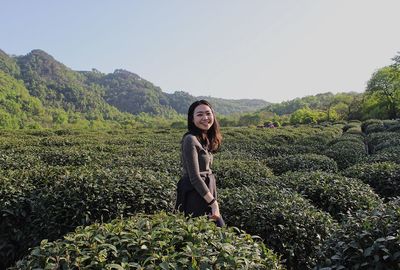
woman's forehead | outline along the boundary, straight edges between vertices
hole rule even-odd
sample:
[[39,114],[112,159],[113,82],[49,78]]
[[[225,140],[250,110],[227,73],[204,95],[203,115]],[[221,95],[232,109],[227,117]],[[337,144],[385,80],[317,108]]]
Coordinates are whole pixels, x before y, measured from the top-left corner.
[[197,106],[194,111],[194,113],[203,112],[210,112],[212,111],[210,107],[204,104],[200,104],[202,105]]

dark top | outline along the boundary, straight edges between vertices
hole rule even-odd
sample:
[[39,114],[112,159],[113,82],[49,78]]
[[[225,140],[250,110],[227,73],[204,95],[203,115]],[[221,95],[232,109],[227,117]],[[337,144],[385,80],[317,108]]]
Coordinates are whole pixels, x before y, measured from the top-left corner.
[[211,174],[212,172],[210,168],[213,160],[213,155],[206,147],[202,146],[198,139],[193,134],[188,134],[183,137],[181,148],[182,177],[189,177],[191,184],[202,197],[208,192],[210,191],[206,184],[200,175],[205,174]]

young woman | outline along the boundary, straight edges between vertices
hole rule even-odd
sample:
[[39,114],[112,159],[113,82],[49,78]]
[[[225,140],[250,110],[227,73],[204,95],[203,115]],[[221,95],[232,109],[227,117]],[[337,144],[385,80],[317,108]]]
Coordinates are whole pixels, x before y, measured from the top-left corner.
[[222,137],[217,119],[215,118],[215,114],[210,104],[204,100],[194,102],[189,108],[188,113],[188,132],[184,134],[181,143],[181,152],[182,176],[177,185],[177,199],[175,208],[193,217],[207,215],[216,222],[217,226],[221,227],[225,225],[219,210],[219,206],[217,198],[216,180],[211,170],[211,166],[213,159],[212,153],[215,153],[219,148],[222,141]]

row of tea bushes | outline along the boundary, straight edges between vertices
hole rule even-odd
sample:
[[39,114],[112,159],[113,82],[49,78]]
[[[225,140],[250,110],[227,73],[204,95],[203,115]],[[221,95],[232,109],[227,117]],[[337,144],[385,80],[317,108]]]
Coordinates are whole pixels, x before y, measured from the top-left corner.
[[224,189],[219,192],[219,198],[221,211],[227,224],[231,226],[236,226],[243,229],[249,233],[258,235],[262,237],[267,246],[271,248],[276,252],[282,255],[283,261],[288,269],[307,269],[314,265],[316,261],[316,256],[324,240],[328,238],[332,232],[337,229],[337,225],[330,215],[323,212],[317,209],[301,196],[289,190],[278,188],[274,183],[258,186]]
[[400,200],[395,200],[385,205],[382,205],[373,211],[360,211],[349,217],[342,225],[339,230],[333,233],[329,239],[325,242],[320,255],[320,259],[315,269],[400,269]]
[[362,123],[361,126],[362,131],[366,134],[370,134],[370,133],[387,131],[394,132],[399,132],[400,130],[400,119],[394,120],[388,120],[370,119],[372,120],[367,120]]
[[348,133],[344,133],[341,137],[335,139],[330,142],[328,148],[323,154],[335,160],[338,166],[338,170],[342,170],[348,167],[361,162],[367,158],[367,152],[363,136],[361,135],[356,135]]
[[283,186],[294,190],[312,202],[316,206],[322,210],[329,213],[337,220],[342,220],[348,214],[350,214],[359,210],[370,210],[382,204],[381,199],[374,193],[370,187],[358,179],[347,178],[337,174],[319,171],[315,172],[292,172],[282,175],[279,179],[279,183]]
[[106,224],[94,224],[84,228],[80,227],[60,240],[54,242],[42,241],[40,246],[34,248],[23,260],[19,261],[13,269],[283,269],[279,264],[279,259],[273,252],[265,247],[262,242],[256,241],[249,235],[243,232],[238,232],[231,228],[218,228],[204,217],[186,220],[182,215],[174,215],[161,212],[151,216],[145,215],[139,215],[123,220],[118,219]]
[[274,175],[271,169],[266,166],[263,162],[254,160],[244,160],[222,159],[216,159],[213,164],[213,170],[217,180],[218,184],[218,188],[229,188],[245,186],[258,185],[262,184],[265,178],[273,178]]
[[270,158],[265,160],[267,166],[271,168],[275,174],[279,175],[286,172],[291,171],[313,171],[320,170],[330,172],[337,172],[338,168],[335,160],[323,155],[313,154],[299,154],[295,155],[288,155]]
[[342,172],[343,175],[360,179],[364,182],[371,186],[375,191],[378,194],[383,198],[390,199],[391,197],[400,196],[400,165],[392,162],[380,162],[376,163],[364,163],[355,165]]
[[167,174],[147,170],[122,167],[111,170],[99,167],[63,167],[43,167],[22,171],[2,171],[0,178],[0,209],[1,213],[0,226],[0,262],[6,265],[14,261],[26,252],[28,248],[36,245],[43,239],[56,239],[80,225],[84,225],[99,221],[108,221],[120,216],[126,216],[141,212],[150,213],[160,210],[172,210],[175,196],[175,179]]
[[366,139],[367,144],[369,149],[369,153],[374,154],[374,153],[384,149],[387,148],[400,144],[400,132],[378,132],[376,133],[372,133],[367,136]]

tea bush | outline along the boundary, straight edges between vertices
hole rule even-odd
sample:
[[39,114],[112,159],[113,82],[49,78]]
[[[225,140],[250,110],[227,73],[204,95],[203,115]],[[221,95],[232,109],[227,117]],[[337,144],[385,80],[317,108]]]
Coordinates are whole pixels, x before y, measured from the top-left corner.
[[261,236],[268,247],[272,248],[276,252],[282,255],[286,266],[290,269],[303,269],[308,268],[315,263],[315,257],[322,243],[336,228],[336,223],[329,215],[318,210],[307,201],[299,195],[288,190],[277,187],[270,185],[226,189],[220,190],[219,197],[221,212],[227,224],[237,226],[249,233]]
[[[389,139],[382,142],[375,146],[374,151],[375,152],[381,151],[381,150],[393,147],[394,146],[400,146],[400,136],[397,136],[398,137],[393,137]],[[398,134],[400,135],[400,133]]]
[[380,150],[377,152],[373,154],[368,156],[367,161],[369,163],[375,163],[388,161],[389,162],[393,162],[399,164],[400,164],[400,145],[398,146],[393,146]]
[[399,269],[400,265],[400,205],[399,201],[394,201],[381,206],[371,213],[370,211],[361,211],[356,213],[343,223],[339,230],[333,233],[329,239],[324,244],[319,262],[315,269]]
[[354,165],[343,172],[343,175],[350,177],[357,178],[370,185],[374,189],[376,193],[385,198],[388,199],[395,196],[400,196],[400,164],[389,162],[382,162],[378,163],[367,163]]
[[342,140],[344,141],[339,141],[333,144],[326,150],[324,154],[329,157],[335,160],[340,170],[344,169],[350,166],[358,163],[364,160],[367,155],[366,150],[364,144],[356,141],[346,140]]
[[232,228],[218,228],[211,222],[204,217],[186,220],[182,215],[174,215],[161,212],[152,216],[146,215],[138,215],[124,220],[118,219],[106,224],[94,224],[90,226],[76,229],[75,232],[66,235],[63,240],[58,240],[54,242],[42,241],[40,246],[36,247],[22,260],[17,262],[16,266],[10,269],[137,269],[282,269],[277,256],[265,247],[262,242],[254,240],[251,236],[242,231],[238,232]]
[[387,131],[391,132],[395,132],[399,133],[400,131],[400,123],[397,124],[389,127],[388,127]]
[[385,128],[382,120],[376,119],[365,120],[361,125],[361,128],[363,132],[367,134],[375,132],[377,132],[385,130]]
[[42,238],[55,239],[72,230],[77,226],[89,224],[98,221],[108,221],[117,217],[129,215],[139,212],[151,213],[160,210],[172,210],[175,196],[175,180],[170,175],[155,172],[121,167],[113,170],[89,167],[52,167],[48,168],[38,168],[23,172],[21,175],[13,174],[12,177],[0,178],[0,209],[2,216],[0,220],[0,240],[3,244],[0,248],[0,262],[12,262],[26,252],[28,248],[38,244]]
[[304,137],[300,139],[295,142],[295,145],[299,145],[309,147],[313,149],[310,153],[317,153],[323,151],[327,146],[327,144],[333,139],[329,136],[324,135],[326,134],[322,134],[320,135],[313,135],[306,137]]
[[381,149],[393,146],[398,145],[400,140],[400,133],[388,132],[381,132],[377,133],[369,134],[366,139],[367,144],[369,149],[369,153],[374,153],[379,150],[379,147]]
[[319,170],[331,172],[337,172],[337,166],[336,161],[324,155],[310,154],[299,154],[297,155],[291,155],[276,157],[271,158],[266,160],[267,165],[272,169],[275,174],[281,174],[288,171],[312,171]]
[[274,176],[271,170],[266,165],[259,161],[251,160],[224,160],[216,159],[213,164],[213,173],[215,174],[217,182],[217,186],[220,188],[247,186],[263,183],[263,178],[270,178]]
[[373,192],[371,188],[360,180],[356,179],[347,178],[336,174],[324,172],[293,172],[282,175],[278,180],[286,187],[293,189],[312,202],[317,207],[329,213],[338,220],[341,220],[346,214],[354,212],[358,210],[369,210],[381,204],[382,202],[378,196]]

